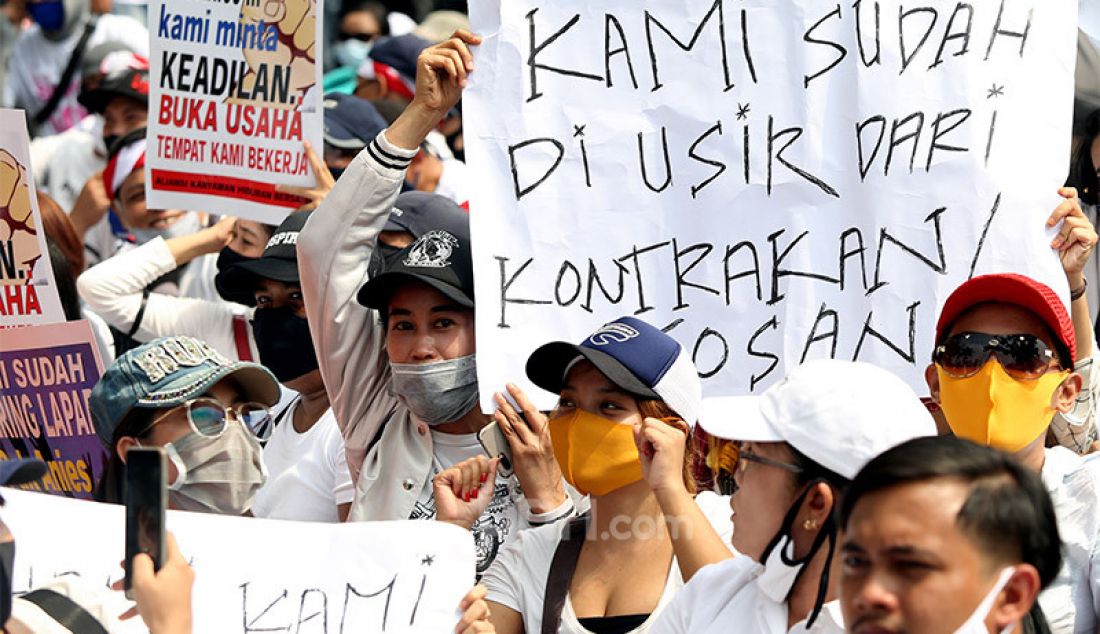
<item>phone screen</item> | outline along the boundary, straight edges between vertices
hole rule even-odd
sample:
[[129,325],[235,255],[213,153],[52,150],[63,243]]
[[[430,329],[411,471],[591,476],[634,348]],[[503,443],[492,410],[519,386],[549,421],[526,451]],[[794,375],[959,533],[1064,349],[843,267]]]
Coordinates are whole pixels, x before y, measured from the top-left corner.
[[164,451],[158,447],[141,447],[128,450],[126,456],[126,474],[124,488],[124,497],[126,508],[126,525],[125,588],[128,598],[131,587],[131,567],[134,556],[140,553],[148,554],[153,560],[155,570],[159,570],[164,560],[165,515],[167,490],[166,479],[166,461]]

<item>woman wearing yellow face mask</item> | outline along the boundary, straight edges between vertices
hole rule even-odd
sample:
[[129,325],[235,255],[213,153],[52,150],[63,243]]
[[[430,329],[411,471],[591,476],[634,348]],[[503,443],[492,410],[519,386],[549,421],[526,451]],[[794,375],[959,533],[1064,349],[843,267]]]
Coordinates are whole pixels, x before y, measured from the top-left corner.
[[[625,317],[600,328],[578,345],[556,341],[534,351],[527,364],[527,376],[538,386],[561,395],[548,422],[531,407],[524,396],[513,390],[532,429],[546,429],[565,479],[582,494],[590,495],[591,512],[586,516],[521,532],[515,542],[502,551],[481,581],[487,588],[492,623],[499,633],[568,632],[647,632],[664,606],[701,564],[733,555],[727,545],[732,531],[726,500],[709,492],[690,498],[693,508],[682,516],[662,512],[663,489],[695,490],[685,449],[701,402],[701,384],[687,351],[666,334],[637,319]],[[520,422],[511,407],[502,407],[495,417],[507,434],[515,433],[510,421]],[[533,415],[543,419],[531,425]]]

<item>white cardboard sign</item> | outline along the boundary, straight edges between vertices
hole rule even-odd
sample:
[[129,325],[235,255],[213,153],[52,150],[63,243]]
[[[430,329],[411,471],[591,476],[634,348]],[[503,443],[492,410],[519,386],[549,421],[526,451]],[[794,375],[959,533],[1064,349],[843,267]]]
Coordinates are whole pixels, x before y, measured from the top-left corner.
[[[458,604],[474,583],[474,548],[470,533],[440,522],[418,521],[324,524],[254,519],[168,511],[168,526],[197,573],[193,599],[194,632],[272,632],[309,633],[368,632],[451,632],[459,620]],[[17,541],[13,590],[23,592],[64,572],[107,583],[121,577],[124,539],[124,510],[122,506],[75,500],[5,488],[3,518]],[[128,622],[131,631],[144,631],[139,620]],[[126,603],[119,592],[119,614]]]
[[471,3],[473,29],[484,37],[464,100],[469,163],[479,184],[471,198],[482,406],[492,410],[491,392],[524,377],[524,362],[535,346],[555,338],[577,342],[601,324],[632,314],[672,333],[692,354],[709,396],[758,393],[805,359],[828,357],[873,362],[897,372],[922,392],[937,311],[949,292],[972,274],[1015,270],[1043,280],[1065,296],[1067,286],[1044,226],[1068,170],[1077,4],[1074,0],[994,0],[978,3],[937,0],[838,3],[819,0],[621,0],[609,2],[518,0]]

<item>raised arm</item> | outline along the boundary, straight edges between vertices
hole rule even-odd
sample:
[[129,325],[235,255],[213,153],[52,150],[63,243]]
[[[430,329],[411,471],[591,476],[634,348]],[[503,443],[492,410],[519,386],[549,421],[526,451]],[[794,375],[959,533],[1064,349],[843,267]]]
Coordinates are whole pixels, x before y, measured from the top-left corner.
[[317,208],[302,231],[297,244],[302,287],[309,322],[324,382],[345,441],[351,480],[356,483],[367,449],[396,405],[396,399],[388,392],[389,370],[384,350],[385,333],[378,314],[358,304],[356,297],[359,289],[368,280],[367,267],[377,235],[385,224],[404,177],[404,173],[425,137],[459,99],[466,69],[455,68],[461,50],[468,54],[467,44],[481,41],[462,31],[456,37],[424,50],[418,60],[416,97],[390,128],[382,132],[356,157]]
[[1087,282],[1083,272],[1097,242],[1097,232],[1083,211],[1075,188],[1061,188],[1058,193],[1065,199],[1048,218],[1047,227],[1053,227],[1061,223],[1061,228],[1050,246],[1057,251],[1071,291],[1071,314],[1075,332],[1077,355],[1075,370],[1082,375],[1083,387],[1072,410],[1065,414],[1057,413],[1052,422],[1051,429],[1060,444],[1081,453],[1086,452],[1096,436],[1095,412],[1097,400],[1100,396],[1100,382],[1093,366],[1095,343],[1086,290]]
[[644,478],[653,490],[665,518],[683,580],[687,582],[704,566],[731,558],[733,554],[729,546],[717,532],[684,484],[683,467],[685,450],[687,445],[686,424],[681,422],[677,426],[651,417],[634,427],[635,442],[639,450]]
[[[249,310],[243,306],[154,293],[145,294],[145,288],[158,278],[199,255],[216,252],[230,240],[233,219],[226,219],[214,226],[191,235],[167,240],[157,238],[140,247],[118,254],[85,271],[78,280],[78,292],[88,307],[112,326],[124,333],[133,332],[132,336],[139,341],[148,341],[162,336],[189,335],[202,339],[228,358],[237,359],[238,353],[232,327],[233,316],[246,314]],[[253,348],[253,359],[258,356]]]

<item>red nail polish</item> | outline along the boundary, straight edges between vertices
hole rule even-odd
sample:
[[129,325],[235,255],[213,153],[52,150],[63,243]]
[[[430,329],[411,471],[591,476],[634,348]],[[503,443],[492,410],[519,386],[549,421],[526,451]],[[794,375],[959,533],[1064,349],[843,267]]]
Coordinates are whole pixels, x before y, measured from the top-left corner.
[[488,473],[482,473],[480,479],[481,483],[483,483],[487,482],[488,477]]
[[479,489],[475,489],[473,492],[473,496],[471,496],[475,499],[478,497],[479,493]]

